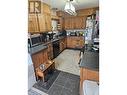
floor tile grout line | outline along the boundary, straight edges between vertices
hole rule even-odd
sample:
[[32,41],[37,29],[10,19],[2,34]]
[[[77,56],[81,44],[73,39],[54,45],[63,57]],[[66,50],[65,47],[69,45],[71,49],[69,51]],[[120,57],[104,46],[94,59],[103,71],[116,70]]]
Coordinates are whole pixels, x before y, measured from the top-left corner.
[[48,95],[48,94],[34,87],[30,88],[35,91],[36,92],[37,92],[42,95],[44,95],[42,94]]
[[55,82],[58,78],[61,72],[61,70],[59,74],[51,86],[48,90],[47,93],[48,93],[51,88],[54,84]]
[[[56,81],[59,78],[61,71],[64,72],[64,71],[62,71],[62,70],[60,71],[59,69],[60,72],[59,74],[53,83],[47,91],[46,93],[48,93],[52,87],[55,84],[55,85],[61,86],[62,88],[65,88],[64,86],[65,86],[65,83],[64,86],[58,84],[55,84]],[[65,72],[65,73],[69,73],[69,72]],[[69,77],[66,78],[69,79]],[[70,73],[71,75],[72,73]],[[75,75],[75,74],[74,74]],[[66,88],[67,89],[67,88]],[[69,89],[68,90],[69,90]]]
[[[41,91],[43,92],[47,94],[48,94],[49,91],[52,86],[58,77],[61,72],[60,70],[60,72],[55,80],[51,86],[47,91],[48,92]],[[40,89],[37,90],[42,91]],[[34,86],[34,88],[35,88],[35,87]],[[36,89],[37,89],[37,88],[36,87]]]
[[[56,83],[55,83],[58,78],[60,75],[60,73],[64,72],[62,71],[61,70],[55,81],[53,83],[49,89],[47,93],[49,92],[51,88],[54,84],[59,86],[62,87],[61,94],[63,89],[64,87],[65,89],[65,83],[64,86],[60,85]],[[68,77],[67,78],[68,80]],[[67,88],[66,87],[66,89],[67,89]],[[68,88],[68,90],[69,90],[69,89]]]

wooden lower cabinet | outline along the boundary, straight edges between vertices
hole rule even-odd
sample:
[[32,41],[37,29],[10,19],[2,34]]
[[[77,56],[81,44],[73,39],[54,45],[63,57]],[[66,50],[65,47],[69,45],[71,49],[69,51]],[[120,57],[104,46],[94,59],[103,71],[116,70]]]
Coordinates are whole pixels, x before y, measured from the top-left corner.
[[80,95],[83,95],[83,89],[82,91],[83,87],[82,89],[83,85],[83,81],[86,80],[90,80],[99,82],[99,72],[97,71],[92,70],[84,68],[80,68]]
[[84,37],[72,36],[68,37],[67,38],[67,47],[70,48],[82,48],[84,45]]
[[60,40],[60,52],[62,52],[66,47],[66,38],[64,38]]
[[47,49],[48,57],[49,59],[53,59],[53,50],[52,43],[50,43],[46,46],[48,46],[48,51]]
[[47,48],[34,54],[32,54],[32,59],[34,67],[34,69],[35,71],[37,67],[38,68],[41,64],[43,64],[48,61],[48,57]]

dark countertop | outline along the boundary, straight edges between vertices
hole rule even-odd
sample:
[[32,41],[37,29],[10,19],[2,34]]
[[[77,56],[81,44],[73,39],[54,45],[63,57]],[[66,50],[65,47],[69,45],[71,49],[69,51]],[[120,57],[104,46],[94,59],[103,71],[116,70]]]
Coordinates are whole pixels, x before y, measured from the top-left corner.
[[82,58],[80,62],[80,68],[84,68],[89,69],[96,71],[99,71],[99,53],[95,52],[93,52],[85,51]]
[[[55,39],[51,40],[50,40],[37,46],[30,48],[30,54],[34,54],[42,50],[46,49],[48,44],[55,42],[55,41],[63,39],[67,37],[74,37],[72,36],[62,36]],[[80,36],[73,36],[76,37],[82,37]]]
[[30,53],[31,55],[36,53],[47,48],[48,47],[42,44],[34,47],[33,46],[30,50]]
[[71,35],[67,35],[67,37],[85,37],[83,36],[79,36]]

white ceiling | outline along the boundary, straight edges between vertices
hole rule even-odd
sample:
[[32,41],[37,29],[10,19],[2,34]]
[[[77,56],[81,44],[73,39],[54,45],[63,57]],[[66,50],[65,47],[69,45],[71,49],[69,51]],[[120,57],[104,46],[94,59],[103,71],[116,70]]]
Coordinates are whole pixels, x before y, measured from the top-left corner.
[[[99,5],[99,0],[74,0],[77,2],[73,2],[73,6],[74,5],[76,10],[81,9],[83,9],[93,7],[98,7]],[[44,2],[51,5],[52,8],[58,8],[58,10],[64,10],[64,7],[67,0],[41,0]]]

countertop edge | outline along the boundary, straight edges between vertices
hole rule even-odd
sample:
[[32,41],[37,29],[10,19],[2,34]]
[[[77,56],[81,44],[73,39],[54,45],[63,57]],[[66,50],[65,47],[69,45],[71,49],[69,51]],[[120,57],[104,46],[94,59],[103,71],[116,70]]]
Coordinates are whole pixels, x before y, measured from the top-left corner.
[[83,55],[82,59],[80,61],[79,67],[82,68],[84,68],[95,71],[99,71],[99,68],[97,68],[91,67],[85,64],[85,62],[83,62],[83,59],[85,55]]

